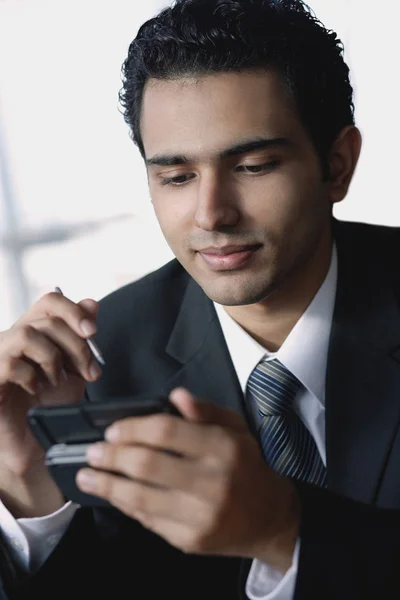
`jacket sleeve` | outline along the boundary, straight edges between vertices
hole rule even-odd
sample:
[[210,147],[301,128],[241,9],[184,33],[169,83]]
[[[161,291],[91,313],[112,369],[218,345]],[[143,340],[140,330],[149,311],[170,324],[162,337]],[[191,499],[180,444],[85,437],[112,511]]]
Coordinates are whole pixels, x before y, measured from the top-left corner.
[[79,509],[73,519],[71,524],[59,544],[41,568],[33,574],[27,574],[17,570],[10,557],[3,565],[3,556],[0,557],[3,592],[3,597],[0,591],[0,600],[31,600],[36,597],[45,600],[58,597],[73,598],[80,598],[78,591],[81,585],[92,586],[94,581],[96,590],[101,589],[106,589],[107,584],[104,556],[104,546],[98,537],[92,511],[85,509]]
[[382,509],[349,500],[327,491],[302,484],[298,485],[302,507],[302,520],[300,532],[301,544],[298,575],[296,585],[295,600],[322,598],[326,600],[366,600],[380,598],[400,598],[400,511]]
[[7,591],[15,585],[17,581],[22,581],[24,574],[19,570],[17,565],[15,565],[9,552],[8,547],[0,532],[0,600],[8,600],[8,596]]

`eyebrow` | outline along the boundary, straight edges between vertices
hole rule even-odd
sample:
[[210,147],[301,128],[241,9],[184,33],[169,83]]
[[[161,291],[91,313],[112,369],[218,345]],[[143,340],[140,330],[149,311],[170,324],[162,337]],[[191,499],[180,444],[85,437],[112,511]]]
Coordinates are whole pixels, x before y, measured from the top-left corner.
[[[218,155],[219,159],[223,159],[251,152],[253,151],[279,147],[286,147],[292,145],[288,138],[256,138],[236,144],[224,150]],[[171,155],[173,154],[159,154],[145,160],[147,166],[155,165],[160,166],[171,166],[183,164],[190,164],[198,162],[195,157],[191,157],[181,154]]]

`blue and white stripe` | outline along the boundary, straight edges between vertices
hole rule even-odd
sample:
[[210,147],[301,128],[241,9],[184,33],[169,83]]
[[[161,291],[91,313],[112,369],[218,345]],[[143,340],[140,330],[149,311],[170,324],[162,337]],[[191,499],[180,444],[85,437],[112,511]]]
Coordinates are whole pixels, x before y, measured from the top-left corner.
[[304,424],[292,408],[294,398],[301,385],[300,381],[276,359],[269,361],[265,360],[258,364],[251,374],[247,386],[247,392],[256,402],[261,418],[259,433],[264,456],[269,465],[280,475],[289,477],[323,487],[326,485],[326,469],[323,463],[314,439]]

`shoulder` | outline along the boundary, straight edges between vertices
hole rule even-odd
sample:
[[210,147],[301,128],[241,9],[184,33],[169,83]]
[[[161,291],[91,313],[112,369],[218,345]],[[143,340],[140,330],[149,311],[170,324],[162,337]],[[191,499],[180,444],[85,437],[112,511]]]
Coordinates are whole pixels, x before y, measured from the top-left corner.
[[356,222],[351,222],[335,220],[334,230],[337,235],[342,238],[347,236],[349,243],[353,239],[354,242],[366,242],[373,240],[384,243],[387,242],[400,244],[400,227],[396,227]]
[[101,300],[98,318],[99,328],[107,330],[109,326],[114,327],[125,324],[139,323],[144,320],[161,317],[165,319],[170,314],[176,313],[179,308],[182,297],[190,280],[190,276],[178,261],[174,259],[159,269],[134,282],[128,284],[112,292]]
[[346,265],[347,270],[355,275],[374,279],[376,286],[389,285],[400,300],[400,227],[394,227],[351,222],[335,221],[334,232],[338,250],[339,264]]
[[189,280],[189,275],[179,262],[175,259],[172,260],[160,268],[137,280],[117,289],[106,296],[100,301],[103,307],[110,306],[117,304],[120,306],[133,301],[146,299],[151,300],[156,292],[166,294],[173,292],[176,286],[186,286]]
[[334,225],[334,233],[336,241],[342,248],[346,254],[350,253],[365,258],[372,259],[376,262],[384,263],[388,267],[393,266],[397,268],[400,256],[400,227],[395,227],[355,222],[348,222],[335,220]]

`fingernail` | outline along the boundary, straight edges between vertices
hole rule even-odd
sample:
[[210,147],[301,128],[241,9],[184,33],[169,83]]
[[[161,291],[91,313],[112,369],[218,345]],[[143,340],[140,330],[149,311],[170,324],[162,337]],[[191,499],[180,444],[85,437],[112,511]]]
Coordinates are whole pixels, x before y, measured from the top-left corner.
[[93,360],[90,364],[89,369],[89,374],[91,379],[94,380],[101,376],[101,370],[97,362],[98,361]]
[[80,488],[84,490],[91,490],[95,489],[96,485],[96,477],[94,473],[90,470],[80,470],[77,475],[77,482]]
[[118,426],[114,425],[112,426],[111,426],[105,430],[104,436],[107,441],[114,442],[118,440],[120,436],[120,432]]
[[85,336],[90,336],[95,334],[97,330],[97,328],[95,324],[91,321],[87,319],[83,319],[80,324],[81,330]]
[[61,371],[61,377],[66,381],[68,381],[68,375],[65,369],[63,368]]
[[96,464],[102,460],[104,456],[105,453],[103,444],[96,444],[90,446],[87,451],[87,459],[94,464]]

